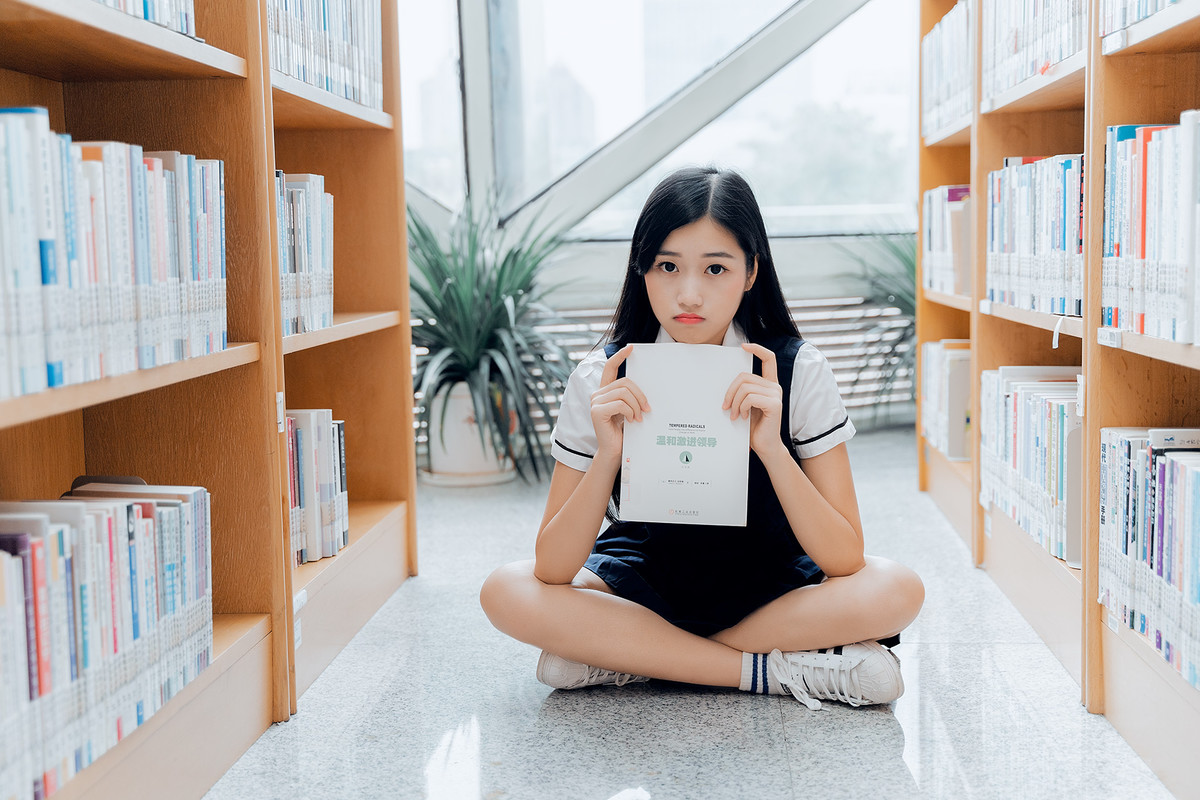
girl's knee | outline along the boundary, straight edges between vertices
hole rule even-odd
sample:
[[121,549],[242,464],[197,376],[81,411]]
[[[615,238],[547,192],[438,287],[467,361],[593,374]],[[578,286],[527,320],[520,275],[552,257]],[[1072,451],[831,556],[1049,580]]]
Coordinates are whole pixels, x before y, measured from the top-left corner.
[[923,605],[925,593],[923,582],[914,570],[904,565],[886,559],[869,557],[868,562],[876,573],[876,583],[879,591],[888,605],[899,614],[909,616],[904,625],[914,619]]
[[480,590],[479,600],[482,608],[489,619],[498,628],[505,630],[505,620],[520,612],[519,608],[523,595],[522,586],[529,581],[535,580],[532,571],[532,562],[514,562],[497,568],[486,578]]

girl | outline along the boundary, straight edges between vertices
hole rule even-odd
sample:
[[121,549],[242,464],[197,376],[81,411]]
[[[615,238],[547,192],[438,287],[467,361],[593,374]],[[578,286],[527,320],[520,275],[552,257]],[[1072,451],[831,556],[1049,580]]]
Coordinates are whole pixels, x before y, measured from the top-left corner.
[[[904,691],[898,660],[889,648],[922,607],[924,589],[916,573],[898,564],[866,555],[846,444],[854,433],[827,361],[797,333],[782,297],[760,211],[749,185],[736,172],[690,168],[668,176],[650,195],[635,227],[626,277],[606,348],[587,355],[569,379],[552,441],[555,467],[532,561],[510,564],[493,571],[481,589],[481,605],[498,630],[543,649],[536,673],[540,681],[559,689],[653,678],[794,696],[815,710],[825,698],[857,705],[891,702]],[[621,521],[619,514],[619,473],[623,426],[638,424],[651,403],[622,368],[635,343],[674,342],[743,347],[762,368],[739,376],[717,402],[732,417],[750,418],[748,523],[744,528]]]

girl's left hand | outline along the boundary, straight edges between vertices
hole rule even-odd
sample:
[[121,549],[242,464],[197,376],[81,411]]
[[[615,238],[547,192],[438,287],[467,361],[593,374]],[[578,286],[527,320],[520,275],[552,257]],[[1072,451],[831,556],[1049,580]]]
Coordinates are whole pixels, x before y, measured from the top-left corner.
[[780,434],[783,392],[779,384],[776,357],[772,351],[757,344],[745,343],[742,348],[760,359],[762,363],[762,377],[749,373],[743,373],[736,378],[728,389],[721,409],[730,411],[731,419],[750,417],[750,448],[761,457],[771,450],[784,447]]

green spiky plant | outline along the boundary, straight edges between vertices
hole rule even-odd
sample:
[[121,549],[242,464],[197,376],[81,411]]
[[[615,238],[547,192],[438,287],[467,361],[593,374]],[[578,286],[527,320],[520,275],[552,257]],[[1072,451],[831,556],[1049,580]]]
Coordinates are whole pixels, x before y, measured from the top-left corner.
[[916,274],[917,264],[916,233],[890,235],[873,235],[859,240],[859,248],[844,248],[845,252],[860,264],[867,289],[865,298],[874,304],[898,308],[901,325],[882,322],[866,333],[874,340],[867,347],[866,362],[878,361],[873,366],[880,372],[874,411],[876,421],[886,398],[892,395],[897,380],[906,376],[915,381],[916,373],[916,326],[915,321],[917,297]]
[[551,411],[545,397],[560,394],[573,367],[567,352],[534,325],[550,316],[538,278],[546,261],[562,245],[562,239],[531,226],[515,233],[499,227],[494,203],[479,211],[469,201],[454,220],[445,245],[414,209],[408,208],[410,279],[415,314],[424,324],[412,328],[413,343],[430,351],[416,371],[415,386],[423,396],[421,415],[431,436],[441,436],[445,420],[445,405],[435,430],[430,417],[435,398],[461,382],[468,386],[481,437],[489,438],[497,454],[508,456],[523,479],[543,477],[546,457],[532,413],[536,407],[548,421]]

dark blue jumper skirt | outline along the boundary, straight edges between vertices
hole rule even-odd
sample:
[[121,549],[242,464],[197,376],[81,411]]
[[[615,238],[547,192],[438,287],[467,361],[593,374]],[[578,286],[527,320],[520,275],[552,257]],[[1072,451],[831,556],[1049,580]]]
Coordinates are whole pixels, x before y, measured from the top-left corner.
[[[749,455],[747,523],[744,527],[617,521],[601,533],[584,566],[607,583],[616,594],[645,606],[680,628],[707,637],[736,624],[750,613],[794,589],[822,582],[824,574],[796,541],[762,460],[752,450]],[[790,433],[790,395],[796,353],[804,343],[800,338],[786,337],[762,343],[776,354],[779,383],[783,392],[781,435],[793,459],[800,463]],[[761,375],[761,361],[754,358],[754,373]],[[605,351],[609,358],[618,348],[610,344]]]

